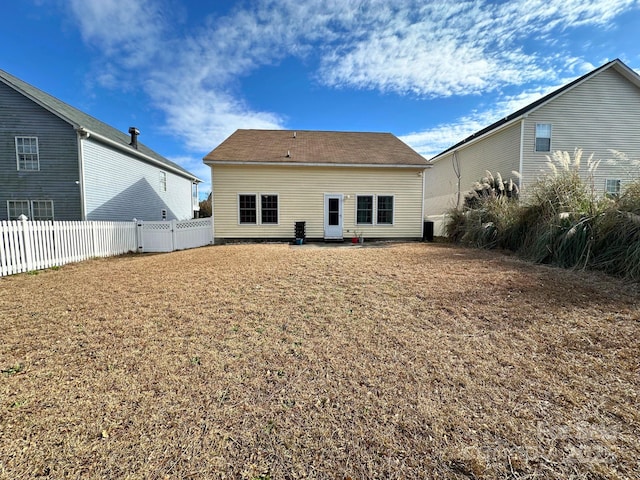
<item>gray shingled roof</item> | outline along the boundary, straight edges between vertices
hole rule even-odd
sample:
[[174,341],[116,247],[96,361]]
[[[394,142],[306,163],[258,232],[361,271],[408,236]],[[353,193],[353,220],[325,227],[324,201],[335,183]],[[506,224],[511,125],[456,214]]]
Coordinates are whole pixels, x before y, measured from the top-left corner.
[[204,157],[205,163],[237,163],[310,165],[315,164],[334,165],[429,167],[427,160],[392,134],[386,133],[318,131],[300,130],[248,130],[240,129],[235,132],[211,152]]
[[199,180],[197,177],[179,165],[165,158],[143,144],[139,142],[137,151],[129,146],[131,139],[128,134],[120,131],[37,88],[0,69],[0,80],[7,85],[48,110],[77,128],[82,127],[91,132],[98,134],[126,147],[135,155],[139,153],[145,155],[182,173],[187,177],[194,180]]

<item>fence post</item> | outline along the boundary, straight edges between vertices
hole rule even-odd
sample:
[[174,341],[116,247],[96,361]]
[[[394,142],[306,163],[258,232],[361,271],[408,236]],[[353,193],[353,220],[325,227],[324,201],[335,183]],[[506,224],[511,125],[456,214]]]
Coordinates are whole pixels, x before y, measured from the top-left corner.
[[142,220],[138,220],[134,218],[133,221],[136,225],[136,233],[137,249],[137,253],[142,253],[144,250],[143,226],[143,222]]
[[24,254],[25,256],[24,261],[26,265],[26,270],[29,271],[34,270],[33,263],[33,255],[31,242],[31,238],[27,216],[21,214],[19,218],[22,230],[22,234],[24,245]]
[[176,231],[177,221],[178,220],[174,219],[172,220],[171,221],[171,234],[172,250],[170,251],[175,251],[177,248],[177,235]]

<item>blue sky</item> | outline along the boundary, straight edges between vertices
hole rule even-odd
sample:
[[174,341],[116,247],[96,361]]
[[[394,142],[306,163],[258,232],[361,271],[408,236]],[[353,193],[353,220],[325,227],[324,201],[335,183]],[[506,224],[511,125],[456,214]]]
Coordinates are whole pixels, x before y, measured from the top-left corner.
[[238,128],[272,128],[392,132],[427,158],[571,80],[616,57],[640,72],[640,0],[514,0],[510,1],[320,0],[187,1],[178,0],[19,0],[2,3],[2,27],[0,31],[0,68],[125,132],[133,125],[141,131],[140,141],[206,180],[202,190],[208,192],[210,173],[200,159]]

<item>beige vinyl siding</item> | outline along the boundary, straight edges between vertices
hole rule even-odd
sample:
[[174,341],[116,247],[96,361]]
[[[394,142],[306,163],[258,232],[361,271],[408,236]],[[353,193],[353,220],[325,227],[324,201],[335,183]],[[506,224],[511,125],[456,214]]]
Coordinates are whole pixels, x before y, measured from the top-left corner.
[[[498,171],[506,181],[510,178],[516,179],[511,172],[519,170],[520,146],[520,121],[474,144],[461,148],[456,152],[460,175],[460,203],[462,204],[465,194],[470,191],[473,184],[485,176],[488,169],[494,176]],[[425,216],[440,215],[452,208],[456,207],[458,195],[458,181],[454,166],[454,152],[435,162],[433,168],[426,172]]]
[[614,161],[614,156],[610,150],[622,151],[632,160],[640,160],[640,90],[612,68],[602,72],[561,95],[546,105],[531,113],[525,120],[523,150],[523,184],[530,184],[542,175],[549,172],[546,154],[534,152],[535,132],[536,123],[552,123],[551,150],[570,151],[572,159],[575,148],[583,149],[582,175],[587,176],[587,158],[594,153],[594,160],[602,160],[594,176],[594,186],[598,192],[603,192],[606,179],[620,179],[623,184],[631,178],[640,176],[640,167],[629,162]]
[[[329,193],[343,194],[343,230],[345,238],[350,238],[355,228],[368,238],[419,238],[422,233],[422,182],[421,169],[407,168],[385,168],[319,167],[297,166],[288,167],[274,166],[257,166],[213,165],[212,170],[212,180],[215,238],[220,239],[252,238],[256,239],[281,238],[293,238],[295,221],[306,221],[306,234],[308,238],[324,238],[324,194]],[[238,217],[238,194],[256,194],[259,204],[261,194],[277,194],[279,202],[279,225],[240,225]],[[356,194],[392,195],[394,199],[394,225],[355,225]]]

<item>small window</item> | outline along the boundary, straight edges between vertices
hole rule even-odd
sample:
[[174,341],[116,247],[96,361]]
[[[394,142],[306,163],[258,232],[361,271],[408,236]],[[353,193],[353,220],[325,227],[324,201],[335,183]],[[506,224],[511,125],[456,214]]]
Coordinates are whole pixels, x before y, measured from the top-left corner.
[[257,214],[256,195],[252,194],[240,194],[239,197],[239,224],[257,224]]
[[606,179],[605,192],[607,196],[613,197],[617,197],[620,195],[621,185],[621,181],[618,179]]
[[25,215],[28,219],[31,216],[30,211],[30,202],[27,200],[7,200],[8,220],[17,220],[21,215]]
[[394,196],[381,196],[381,195],[377,197],[377,224],[393,224],[393,218]]
[[362,225],[363,224],[373,224],[373,195],[357,195],[356,198],[356,224]]
[[35,200],[31,202],[32,212],[32,220],[54,220],[53,201],[47,200]]
[[536,124],[536,128],[535,149],[536,152],[551,152],[551,124]]
[[15,137],[17,161],[17,169],[21,171],[39,171],[39,158],[38,141],[37,137]]
[[278,196],[271,194],[269,195],[261,195],[261,224],[278,224]]
[[160,170],[159,175],[160,173],[159,179],[160,191],[165,192],[167,191],[167,177],[166,172]]

